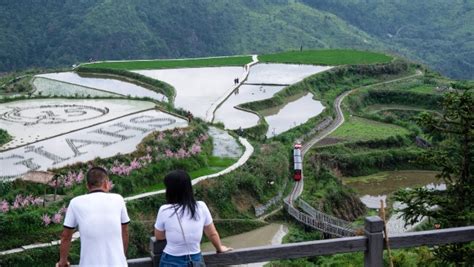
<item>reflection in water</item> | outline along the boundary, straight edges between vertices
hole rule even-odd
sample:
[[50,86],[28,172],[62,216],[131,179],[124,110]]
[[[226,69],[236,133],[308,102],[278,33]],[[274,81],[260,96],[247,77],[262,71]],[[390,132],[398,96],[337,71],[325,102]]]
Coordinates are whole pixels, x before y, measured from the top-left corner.
[[[384,200],[384,205],[387,206],[387,197],[389,197],[395,192],[400,189],[406,188],[423,187],[439,190],[444,190],[446,189],[445,185],[440,183],[435,176],[439,173],[432,171],[421,171],[412,170],[408,171],[401,171],[383,172],[364,177],[348,178],[343,178],[343,182],[357,191],[360,196],[361,201],[369,208],[374,209],[380,209],[380,200]],[[405,222],[401,217],[401,213],[393,213],[387,222],[387,229],[389,234],[397,234],[412,230],[417,224],[405,226]],[[391,205],[393,209],[398,209],[403,208],[402,204],[399,202],[395,202]]]
[[126,96],[129,95],[135,97],[148,97],[160,101],[167,101],[167,99],[164,95],[134,84],[115,79],[92,77],[83,77],[74,72],[63,72],[59,73],[52,73],[37,75],[37,77],[42,77],[88,87],[110,92]]
[[[268,245],[274,245],[281,244],[283,237],[287,234],[288,230],[286,226],[281,224],[272,224],[244,233],[228,237],[222,239],[222,243],[235,249],[252,247]],[[206,252],[215,251],[215,248],[208,242],[201,244],[201,251]],[[251,266],[253,267],[262,266],[266,263],[252,263],[244,266]]]
[[228,129],[248,128],[257,125],[259,118],[256,114],[239,110],[234,107],[240,104],[271,98],[275,94],[285,87],[283,86],[272,86],[250,85],[243,85],[236,90],[217,110],[215,114],[215,120],[224,123],[225,127]]
[[277,64],[273,63],[269,64],[264,64],[260,63],[251,67],[250,73],[246,83],[259,83],[282,84],[292,84],[300,81],[309,76],[333,68],[326,66],[304,65],[290,64]]
[[234,78],[241,77],[244,70],[242,67],[203,67],[201,68],[160,69],[158,70],[139,70],[134,72],[168,83],[174,87],[176,91],[175,106],[181,108],[191,111],[194,116],[206,119],[206,113],[213,103],[215,102],[234,86]]
[[[305,123],[309,119],[321,113],[325,109],[321,102],[313,99],[313,94],[309,93],[304,96],[294,101],[287,104],[273,115],[269,115],[265,116],[265,119],[269,125],[269,128],[267,133],[267,137],[272,137],[288,130],[299,125]],[[270,111],[262,111],[262,113],[269,114],[269,112],[276,112],[274,111]]]

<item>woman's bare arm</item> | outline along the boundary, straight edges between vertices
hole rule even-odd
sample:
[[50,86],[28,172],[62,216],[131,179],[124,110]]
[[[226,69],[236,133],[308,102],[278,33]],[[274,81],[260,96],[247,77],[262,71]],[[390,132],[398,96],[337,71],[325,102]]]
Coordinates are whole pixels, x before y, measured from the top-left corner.
[[228,247],[222,245],[221,242],[219,235],[213,223],[210,224],[204,227],[204,232],[215,248],[218,253],[226,252],[232,250],[232,248]]
[[166,238],[165,231],[163,231],[157,230],[155,227],[154,232],[156,240],[165,240]]

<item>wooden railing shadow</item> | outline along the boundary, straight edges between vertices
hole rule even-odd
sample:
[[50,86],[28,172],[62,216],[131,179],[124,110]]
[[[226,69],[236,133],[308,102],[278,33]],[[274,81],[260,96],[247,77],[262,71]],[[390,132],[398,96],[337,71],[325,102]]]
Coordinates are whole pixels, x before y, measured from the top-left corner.
[[[383,222],[378,216],[366,217],[365,224],[365,235],[361,236],[350,237],[304,242],[239,249],[226,253],[216,253],[214,252],[202,253],[207,266],[221,266],[269,261],[327,255],[352,252],[364,252],[364,266],[383,266],[383,251],[385,248],[383,238]],[[390,248],[397,249],[424,246],[431,246],[474,241],[474,226],[461,227],[417,232],[412,232],[390,236]],[[128,261],[129,267],[147,267],[158,266],[160,257],[166,242],[167,241],[156,241],[152,237],[150,243],[151,257],[147,258],[133,259]]]

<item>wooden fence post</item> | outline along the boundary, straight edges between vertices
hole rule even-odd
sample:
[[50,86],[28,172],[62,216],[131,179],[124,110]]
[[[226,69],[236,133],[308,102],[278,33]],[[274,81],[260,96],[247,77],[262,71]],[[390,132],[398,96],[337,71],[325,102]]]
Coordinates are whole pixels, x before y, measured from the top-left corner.
[[367,236],[368,240],[367,248],[365,252],[364,266],[369,267],[382,267],[383,265],[383,220],[377,216],[365,217],[365,235]]
[[158,267],[159,265],[160,259],[163,252],[163,250],[166,245],[166,240],[156,240],[155,237],[151,237],[150,240],[150,252],[152,260],[153,266],[156,267],[154,266]]

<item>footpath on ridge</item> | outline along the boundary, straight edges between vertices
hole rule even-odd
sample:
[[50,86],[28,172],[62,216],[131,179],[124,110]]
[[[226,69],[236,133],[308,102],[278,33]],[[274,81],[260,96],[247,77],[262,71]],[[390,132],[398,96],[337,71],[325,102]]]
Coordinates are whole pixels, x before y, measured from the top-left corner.
[[[333,216],[324,213],[315,209],[302,200],[296,201],[303,192],[304,184],[304,173],[302,169],[302,179],[298,182],[296,182],[290,195],[285,198],[284,205],[290,215],[304,224],[328,234],[342,237],[347,236],[352,236],[356,234],[356,230],[352,228],[351,223],[342,220]],[[344,123],[345,119],[341,106],[342,102],[346,96],[360,89],[379,85],[392,83],[413,78],[423,74],[421,70],[416,70],[415,74],[391,80],[368,85],[347,91],[337,97],[334,102],[334,107],[336,111],[336,118],[332,121],[330,125],[302,145],[302,150],[301,152],[303,161],[304,163],[304,156],[311,148],[313,146],[333,132]],[[295,206],[299,206],[304,212],[299,211]]]

